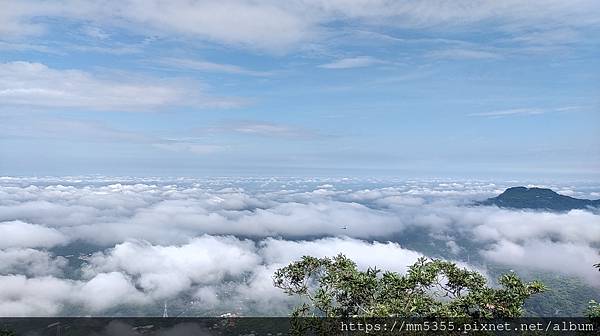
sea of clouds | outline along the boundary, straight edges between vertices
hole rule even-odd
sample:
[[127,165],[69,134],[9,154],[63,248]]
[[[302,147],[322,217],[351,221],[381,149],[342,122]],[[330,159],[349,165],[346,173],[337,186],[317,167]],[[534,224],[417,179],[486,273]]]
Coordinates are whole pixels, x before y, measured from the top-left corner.
[[[306,255],[322,257],[345,253],[363,269],[371,266],[401,272],[423,255],[430,255],[432,250],[445,251],[443,257],[484,272],[488,263],[556,272],[578,277],[591,285],[600,287],[599,277],[592,265],[600,261],[600,214],[587,210],[574,210],[562,213],[504,209],[488,206],[475,206],[473,202],[496,195],[519,182],[497,182],[420,180],[416,181],[284,178],[163,179],[111,178],[102,177],[30,178],[2,177],[0,184],[0,316],[142,314],[162,314],[163,303],[168,303],[171,315],[184,314],[220,315],[227,312],[258,315],[285,315],[297,302],[272,286],[274,270]],[[546,185],[562,193],[578,197],[599,198],[600,185],[579,184],[575,185]],[[402,240],[408,233],[432,247],[421,249]]]

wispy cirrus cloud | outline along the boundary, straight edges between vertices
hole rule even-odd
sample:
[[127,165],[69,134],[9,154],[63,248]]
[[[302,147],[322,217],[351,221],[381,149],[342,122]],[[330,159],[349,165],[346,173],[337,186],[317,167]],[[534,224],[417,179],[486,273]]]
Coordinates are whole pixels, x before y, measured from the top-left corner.
[[278,53],[285,52],[307,43],[319,41],[331,34],[331,23],[348,23],[357,28],[373,26],[373,22],[382,27],[400,27],[410,29],[476,30],[478,25],[493,23],[494,30],[517,35],[531,31],[533,26],[548,30],[566,27],[597,27],[600,23],[597,15],[600,10],[598,3],[592,0],[575,0],[568,3],[558,0],[542,0],[526,1],[509,0],[500,2],[459,0],[450,3],[442,0],[434,0],[413,2],[365,1],[344,2],[323,0],[307,1],[294,0],[285,2],[236,0],[224,2],[202,1],[171,1],[167,7],[159,0],[143,1],[91,1],[83,3],[73,0],[54,2],[27,1],[6,1],[0,13],[0,35],[13,36],[43,35],[56,20],[42,20],[63,18],[90,24],[93,28],[87,29],[87,35],[93,39],[108,38],[103,26],[111,26],[142,34],[190,38],[247,48]]
[[386,63],[384,61],[368,56],[359,56],[357,57],[343,58],[329,63],[323,64],[319,66],[320,68],[331,69],[346,69],[366,67],[378,64]]
[[437,59],[464,60],[472,60],[495,59],[502,58],[503,56],[495,52],[490,51],[486,50],[466,49],[462,48],[456,48],[452,49],[438,50],[428,53],[429,57]]
[[258,71],[235,65],[229,64],[210,62],[210,61],[195,59],[173,58],[164,58],[155,62],[161,65],[176,68],[187,70],[191,70],[203,72],[211,72],[231,74],[263,77],[272,75],[271,73],[266,71]]
[[242,99],[213,97],[198,90],[193,83],[179,80],[169,80],[153,78],[143,80],[133,80],[126,77],[107,77],[80,70],[51,68],[44,64],[21,61],[0,64],[0,103],[5,106],[25,106],[47,108],[64,108],[89,110],[132,111],[152,110],[172,106],[221,107],[235,107],[243,104]]
[[565,107],[545,108],[532,107],[528,108],[519,108],[484,112],[472,113],[468,116],[485,117],[498,117],[519,116],[536,115],[540,115],[555,112],[564,112],[575,111],[584,109],[584,106],[563,106]]
[[188,142],[176,140],[163,140],[163,141],[153,144],[153,146],[159,149],[176,152],[184,152],[201,155],[215,153],[223,151],[229,147],[223,145],[209,144],[202,143]]
[[119,129],[101,122],[77,119],[57,118],[47,118],[5,115],[4,123],[0,125],[0,138],[22,138],[52,140],[63,140],[93,143],[111,143],[144,145],[162,150],[202,155],[214,153],[226,150],[229,146],[217,144],[206,143],[207,139],[189,138],[175,138],[164,136],[160,136],[143,132]]
[[326,135],[322,134],[318,131],[299,126],[286,124],[258,121],[243,120],[238,121],[231,121],[225,122],[218,126],[203,129],[203,131],[222,133],[232,133],[244,135],[270,137],[294,139],[313,139],[325,137]]
[[42,35],[49,30],[52,24],[47,22],[41,23],[36,18],[65,18],[75,21],[90,23],[97,29],[101,29],[105,26],[117,27],[140,34],[190,38],[253,49],[276,51],[286,49],[310,35],[312,30],[312,21],[295,10],[291,10],[280,4],[268,2],[252,2],[241,0],[226,2],[198,1],[175,1],[166,6],[159,0],[140,3],[136,1],[94,1],[83,3],[71,0],[46,3],[33,0],[31,1],[8,1],[0,12],[0,35],[15,37],[21,36]]
[[[67,118],[31,116],[6,114],[2,116],[4,122],[0,126],[0,138],[6,138],[17,139],[21,138],[51,140],[66,140],[93,143],[106,143],[135,144],[149,146],[161,150],[202,155],[226,151],[232,147],[226,143],[214,143],[214,135],[221,133],[295,140],[307,140],[323,138],[328,136],[317,131],[299,126],[258,121],[237,121],[223,122],[218,126],[199,129],[191,129],[186,132],[189,136],[179,136],[175,137],[167,135],[122,129],[102,122],[91,120]],[[167,130],[158,133],[168,134]]]

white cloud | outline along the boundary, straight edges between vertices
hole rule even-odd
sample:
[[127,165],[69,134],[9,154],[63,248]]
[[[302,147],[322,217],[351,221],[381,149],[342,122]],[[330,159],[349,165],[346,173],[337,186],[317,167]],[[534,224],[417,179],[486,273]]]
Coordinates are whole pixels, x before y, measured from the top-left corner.
[[486,112],[482,112],[469,114],[469,116],[494,117],[518,116],[529,115],[539,115],[554,112],[563,112],[576,111],[585,108],[581,106],[563,106],[565,107],[545,108],[536,107],[520,108],[511,109],[492,111]]
[[223,151],[227,149],[227,146],[219,145],[197,143],[177,141],[166,141],[162,143],[157,143],[153,145],[154,147],[165,150],[169,151],[178,152],[187,152],[201,155],[214,153]]
[[85,26],[82,30],[83,33],[93,38],[101,40],[105,40],[109,38],[111,34],[109,34],[101,29],[101,28],[93,26]]
[[205,72],[212,72],[253,76],[257,76],[261,77],[270,75],[269,72],[251,70],[236,65],[210,62],[205,60],[174,58],[164,58],[157,61],[157,63],[162,65],[189,70],[193,70]]
[[429,57],[441,59],[460,60],[466,60],[489,59],[497,59],[501,57],[500,55],[494,52],[483,50],[459,49],[447,49],[445,50],[439,50],[431,52],[428,55]]
[[73,294],[73,281],[66,280],[48,276],[44,277],[28,278],[23,275],[2,275],[0,278],[0,289],[0,315],[5,316],[41,316],[56,315],[62,310],[64,301]]
[[204,1],[171,1],[167,3],[161,0],[141,1],[89,1],[84,3],[73,0],[54,2],[31,1],[7,1],[0,13],[0,34],[7,36],[19,36],[43,33],[48,26],[38,19],[45,17],[70,19],[93,23],[93,27],[101,28],[106,25],[114,26],[147,35],[180,36],[213,41],[218,43],[274,52],[286,51],[303,43],[318,41],[329,32],[332,23],[345,24],[361,27],[377,26],[384,27],[423,28],[451,30],[458,27],[462,30],[473,29],[475,24],[493,24],[495,29],[507,32],[528,32],[534,30],[550,30],[558,28],[597,26],[599,7],[595,0],[575,0],[567,3],[560,0],[550,0],[520,1],[516,0],[496,1],[475,1],[464,0],[448,2],[443,0],[390,2],[385,0],[368,1],[364,0],[351,1],[323,0],[262,1],[236,0],[224,2]]
[[337,60],[333,62],[321,65],[320,66],[321,68],[332,69],[345,69],[367,67],[373,65],[382,63],[383,62],[372,57],[366,56],[361,56],[359,57],[345,58]]
[[21,43],[17,42],[12,42],[0,41],[0,50],[19,51],[33,51],[42,52],[50,54],[57,52],[53,48],[40,44]]
[[[73,306],[85,313],[101,314],[112,309],[147,309],[159,306],[167,299],[175,310],[185,305],[197,314],[216,315],[227,312],[278,314],[288,311],[295,302],[272,286],[272,274],[278,268],[304,255],[329,256],[343,253],[356,261],[360,268],[372,266],[402,272],[422,254],[386,240],[390,237],[402,237],[406,229],[423,229],[423,240],[438,243],[458,256],[474,245],[487,261],[538,270],[557,271],[584,279],[593,285],[598,282],[592,264],[597,262],[597,246],[600,242],[600,215],[586,210],[555,213],[470,206],[469,202],[498,194],[506,186],[487,182],[417,181],[391,182],[385,187],[378,182],[368,188],[351,179],[141,179],[131,178],[115,184],[114,178],[5,178],[0,178],[0,248],[0,286],[9,290],[0,294],[0,314],[58,314]],[[34,250],[28,247],[45,248],[75,240],[85,243],[101,243],[106,247],[85,258],[86,265],[75,272],[65,272],[65,259],[43,250]],[[31,285],[53,290],[56,295],[34,290]],[[225,235],[253,237],[252,241]],[[570,186],[568,190],[579,192],[576,187]]]
[[600,242],[600,216],[584,210],[572,210],[567,213],[556,213],[544,212],[499,210],[485,213],[467,212],[464,221],[476,224],[472,229],[477,238],[491,240],[502,240],[507,239],[514,242],[522,241],[533,238],[554,238],[563,241],[579,243],[579,242],[590,243]]
[[3,22],[0,29],[4,34],[17,35],[42,33],[45,25],[31,23],[38,16],[58,17],[95,22],[97,26],[112,25],[151,35],[168,35],[185,36],[255,49],[278,50],[287,48],[291,45],[305,39],[311,30],[310,24],[297,14],[270,2],[256,3],[245,1],[214,2],[208,1],[170,1],[167,5],[161,1],[131,1],[88,2],[66,1],[42,4],[34,1],[7,4]]
[[282,124],[266,122],[242,120],[243,121],[233,121],[224,123],[220,126],[203,129],[199,131],[234,133],[245,135],[297,139],[312,139],[324,136],[312,130],[297,126]]
[[596,287],[600,287],[598,280],[599,275],[597,269],[591,266],[597,263],[600,257],[597,249],[590,246],[572,243],[554,242],[547,240],[529,240],[522,244],[519,244],[508,241],[501,241],[482,253],[488,260],[503,264],[523,267],[529,269],[538,269],[580,277]]
[[[228,199],[228,194],[220,194],[201,199],[174,199],[162,201],[146,208],[140,209],[131,217],[112,221],[85,223],[68,229],[70,235],[104,244],[116,243],[128,238],[136,238],[165,243],[186,241],[189,237],[200,233],[244,235],[255,237],[275,236],[302,237],[309,235],[331,235],[346,234],[356,237],[380,237],[390,233],[402,231],[403,223],[391,214],[373,210],[359,204],[328,201],[310,204],[295,203],[293,202],[274,205],[266,209],[256,208],[249,203],[243,208],[232,210],[219,209],[220,199]],[[344,225],[348,230],[343,230]]]
[[75,141],[96,142],[144,145],[158,149],[174,152],[181,152],[202,155],[228,150],[228,146],[202,143],[206,139],[174,139],[141,132],[118,129],[102,123],[84,120],[59,118],[45,118],[26,115],[12,116],[4,116],[4,122],[0,127],[0,132],[5,136],[13,138],[52,139]]
[[102,123],[83,120],[58,118],[44,118],[37,116],[20,115],[18,116],[5,116],[3,125],[0,125],[0,130],[4,136],[8,136],[16,138],[22,137],[29,138],[60,139],[72,139],[107,142],[122,142],[144,143],[159,142],[159,139],[148,136],[141,133],[131,132],[116,129]]
[[402,273],[406,272],[408,266],[413,264],[422,254],[411,250],[403,249],[399,244],[390,242],[384,243],[376,242],[370,243],[363,241],[347,238],[328,238],[311,241],[298,241],[280,240],[269,238],[262,242],[261,253],[267,263],[274,263],[280,265],[285,265],[291,261],[295,260],[299,260],[302,256],[309,255],[317,257],[331,257],[336,255],[342,253],[357,263],[358,268],[365,270],[369,267],[377,266],[378,268]]
[[80,307],[78,312],[95,313],[119,306],[134,306],[150,302],[142,293],[136,290],[130,279],[120,273],[113,272],[100,274],[86,282],[48,276],[28,278],[23,275],[0,275],[0,316],[50,316],[59,314],[67,307]]
[[198,94],[199,90],[188,83],[153,79],[154,80],[134,81],[124,78],[104,78],[100,76],[79,70],[72,70],[54,69],[40,63],[19,62],[0,63],[0,101],[3,105],[28,106],[50,108],[66,108],[100,110],[144,110],[175,105],[224,107],[238,106],[241,102],[234,99],[217,98]]
[[[192,298],[192,308],[205,314],[209,312],[218,315],[226,312],[239,311],[243,313],[285,315],[296,301],[272,285],[272,277],[275,270],[304,255],[331,256],[344,253],[355,259],[362,270],[375,265],[402,272],[421,255],[392,243],[370,243],[347,238],[332,238],[310,241],[290,241],[270,239],[257,243],[232,237],[218,237],[205,235],[182,245],[161,246],[140,242],[125,242],[105,251],[97,253],[86,259],[87,265],[83,269],[84,279],[66,279],[49,276],[41,276],[30,278],[20,275],[0,276],[0,286],[4,289],[0,294],[0,315],[12,316],[56,315],[66,308],[78,307],[79,314],[98,314],[117,307],[159,306],[164,300],[175,300],[181,293]],[[188,304],[174,307],[180,310],[190,308]],[[384,264],[381,256],[386,256]]]
[[67,265],[67,260],[62,257],[55,257],[47,251],[41,251],[29,248],[7,248],[9,249],[0,250],[0,275],[15,274],[23,274],[29,276],[61,275],[65,266]]
[[66,243],[68,239],[66,236],[54,228],[51,228],[40,225],[31,224],[20,221],[11,221],[9,222],[0,222],[0,248],[17,247],[50,247]]
[[579,37],[577,31],[573,29],[558,28],[546,31],[535,31],[528,33],[520,34],[519,36],[513,37],[511,41],[517,42],[525,44],[541,46],[550,45],[554,45],[569,44],[573,43],[578,40]]
[[26,187],[9,186],[0,188],[0,197],[6,201],[0,208],[0,220],[18,219],[24,222],[48,226],[73,239],[82,239],[111,244],[122,242],[129,238],[165,243],[181,243],[187,241],[188,237],[204,233],[241,235],[261,237],[269,236],[302,237],[309,235],[346,235],[359,238],[385,237],[390,234],[401,233],[408,225],[443,230],[460,229],[481,239],[492,240],[508,239],[515,241],[532,237],[557,237],[566,241],[593,242],[600,240],[599,216],[588,211],[574,210],[567,213],[555,213],[505,210],[492,207],[463,207],[466,199],[482,199],[501,192],[502,188],[494,184],[463,184],[449,183],[414,185],[407,184],[396,187],[354,190],[350,191],[336,188],[265,192],[234,189],[215,190],[185,185],[157,185],[136,183],[81,187],[53,185],[45,187]]
[[73,292],[66,296],[66,298],[81,304],[92,312],[98,312],[121,305],[138,305],[150,302],[146,296],[135,288],[130,278],[122,273],[116,272],[100,273],[88,281],[80,284],[75,288]]
[[88,258],[89,266],[85,271],[87,275],[114,271],[123,272],[135,277],[138,285],[144,292],[151,293],[153,297],[163,298],[172,297],[180,292],[188,289],[194,284],[207,285],[221,283],[225,277],[239,277],[246,272],[250,272],[260,263],[260,259],[255,253],[254,243],[247,241],[241,241],[232,237],[214,237],[206,235],[192,240],[187,244],[180,246],[155,246],[141,242],[125,242],[104,253],[98,253]]
[[0,11],[0,35],[11,38],[30,35],[40,34],[44,32],[45,28],[42,24],[31,22],[32,17],[38,15],[46,13],[51,14],[56,14],[47,6],[40,6],[36,8],[32,3],[28,3],[16,1],[6,1],[2,3],[2,7]]

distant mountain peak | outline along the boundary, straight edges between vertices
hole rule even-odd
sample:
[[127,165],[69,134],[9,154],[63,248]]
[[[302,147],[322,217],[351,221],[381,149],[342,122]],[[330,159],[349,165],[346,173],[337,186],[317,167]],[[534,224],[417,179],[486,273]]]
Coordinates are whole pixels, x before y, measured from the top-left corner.
[[591,207],[600,207],[600,200],[579,199],[564,195],[559,194],[551,189],[534,187],[530,188],[522,186],[507,188],[503,193],[494,197],[478,203],[482,205],[495,205],[499,207],[522,209],[539,209],[557,211],[566,211],[576,209],[585,209]]
[[547,188],[531,187],[530,188],[523,186],[517,186],[515,187],[510,187],[506,189],[504,193],[519,192],[547,192],[555,194],[559,194],[557,193],[551,189]]

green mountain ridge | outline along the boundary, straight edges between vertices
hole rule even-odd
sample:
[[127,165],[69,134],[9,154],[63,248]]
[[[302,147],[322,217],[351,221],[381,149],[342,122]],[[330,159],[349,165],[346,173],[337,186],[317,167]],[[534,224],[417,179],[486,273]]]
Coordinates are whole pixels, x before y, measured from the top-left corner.
[[494,205],[505,208],[526,209],[534,209],[558,211],[567,211],[575,209],[581,209],[596,208],[600,207],[600,200],[579,199],[564,195],[559,194],[551,189],[534,187],[530,188],[520,186],[506,189],[503,193],[497,196],[478,203],[480,205]]

